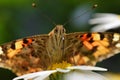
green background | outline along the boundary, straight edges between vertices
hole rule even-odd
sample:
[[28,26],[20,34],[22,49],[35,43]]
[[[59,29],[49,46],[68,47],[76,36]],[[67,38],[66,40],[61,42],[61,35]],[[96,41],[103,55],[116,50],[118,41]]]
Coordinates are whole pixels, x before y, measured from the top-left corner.
[[[89,31],[92,26],[88,24],[88,20],[91,18],[94,13],[111,13],[120,14],[120,1],[118,0],[0,0],[0,44],[2,44],[16,39],[24,37],[39,34],[48,33],[56,26],[53,24],[55,21],[55,24],[62,24],[62,25],[67,22],[69,22],[64,26],[69,34],[70,31],[71,32],[85,31]],[[120,56],[119,54],[115,56],[98,64],[98,66],[104,67],[109,69],[109,71],[114,72],[120,72]],[[0,80],[12,80],[13,77],[15,77],[15,74],[7,70],[0,69]],[[98,4],[98,6],[96,9],[92,9],[92,7],[94,4]],[[36,3],[36,7],[35,8],[30,5],[34,2]]]

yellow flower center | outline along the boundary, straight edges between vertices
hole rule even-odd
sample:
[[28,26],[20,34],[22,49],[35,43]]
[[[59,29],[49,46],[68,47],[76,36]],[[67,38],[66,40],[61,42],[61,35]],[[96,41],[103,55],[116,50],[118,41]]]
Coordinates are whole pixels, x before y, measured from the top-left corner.
[[54,70],[58,68],[64,69],[64,68],[72,66],[72,64],[68,63],[65,61],[61,62],[63,63],[56,63],[51,66],[48,67],[48,70]]

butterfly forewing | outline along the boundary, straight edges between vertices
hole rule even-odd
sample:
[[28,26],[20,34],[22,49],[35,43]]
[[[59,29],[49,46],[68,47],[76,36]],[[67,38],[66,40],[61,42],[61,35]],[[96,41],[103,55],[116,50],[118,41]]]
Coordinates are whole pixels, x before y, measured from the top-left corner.
[[101,61],[115,54],[120,52],[120,34],[116,33],[96,33],[98,32],[90,33],[84,33],[79,32],[75,33],[71,33],[66,35],[66,55],[67,55],[66,57],[70,63],[72,63],[76,65],[94,65],[99,61]]
[[47,34],[45,35],[41,35],[30,37],[25,38],[23,39],[19,39],[15,41],[1,45],[2,51],[0,55],[0,67],[8,68],[9,69],[16,73],[18,75],[26,74],[27,73],[34,72],[42,70],[44,70],[46,67],[47,61],[49,64],[49,58],[47,54],[46,43],[48,40],[48,36]]

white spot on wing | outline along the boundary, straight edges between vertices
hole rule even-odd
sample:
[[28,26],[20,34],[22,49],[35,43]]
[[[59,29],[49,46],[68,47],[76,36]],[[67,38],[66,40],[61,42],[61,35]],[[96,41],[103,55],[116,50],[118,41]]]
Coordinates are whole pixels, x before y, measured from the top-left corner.
[[120,43],[117,43],[115,46],[118,48],[120,48]]
[[113,41],[119,41],[120,35],[115,33],[113,36]]
[[1,45],[0,48],[0,55],[4,53],[3,52]]
[[64,36],[63,38],[62,36],[62,40],[65,40]]

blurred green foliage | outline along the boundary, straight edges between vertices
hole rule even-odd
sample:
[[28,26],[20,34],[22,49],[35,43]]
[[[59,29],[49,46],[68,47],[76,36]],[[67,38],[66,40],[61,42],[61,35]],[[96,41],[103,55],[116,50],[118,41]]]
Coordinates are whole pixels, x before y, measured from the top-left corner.
[[[10,0],[12,1],[6,0],[1,0],[0,3],[0,29],[1,35],[0,33],[1,38],[0,39],[0,43],[11,41],[11,40],[19,38],[30,35],[41,33],[48,33],[55,25],[52,24],[52,23],[54,20],[56,24],[62,24],[69,20],[71,15],[77,6],[84,5],[92,5],[88,7],[90,7],[90,9],[94,2],[88,0],[88,1],[70,0],[56,0],[58,1],[52,0],[18,0]],[[38,7],[34,8],[31,6],[32,2],[35,2],[37,6]],[[50,21],[44,16],[48,16],[53,20]],[[86,8],[87,9],[83,11],[85,11],[88,9]]]
[[[118,0],[113,0],[115,1],[109,0],[0,0],[0,42],[1,44],[13,40],[27,36],[38,34],[47,33],[49,33],[50,30],[56,26],[52,23],[54,22],[57,24],[63,24],[69,20],[72,20],[66,24],[65,27],[67,30],[67,32],[80,31],[90,31],[88,30],[92,27],[88,24],[88,20],[93,16],[91,15],[97,12],[100,13],[102,12],[107,13],[116,13],[120,14],[120,1]],[[12,78],[12,72],[10,77],[9,71],[7,76],[6,71],[7,70],[0,70],[0,80],[10,80],[15,76],[14,74]],[[74,20],[84,21],[84,24],[75,26],[73,22]],[[98,4],[98,8],[97,8],[94,10],[93,11],[91,7],[96,3]],[[117,70],[120,66],[120,62],[118,62],[119,64],[119,66],[116,63],[117,67],[110,67]],[[83,13],[88,15],[86,16],[88,17],[84,17],[85,21],[81,18]],[[34,8],[31,6],[34,1],[36,3],[36,7]],[[79,18],[78,15],[75,15],[75,11],[78,12],[79,16],[80,16]],[[105,63],[100,65],[108,65],[108,64]],[[120,56],[116,56],[118,57],[117,60],[117,62],[119,57],[120,59]],[[113,64],[111,63],[109,63],[109,64],[109,66]],[[49,19],[47,18],[45,17],[49,17]],[[85,13],[83,12],[88,11]],[[74,17],[75,16],[77,17]],[[50,19],[52,20],[49,20]]]

